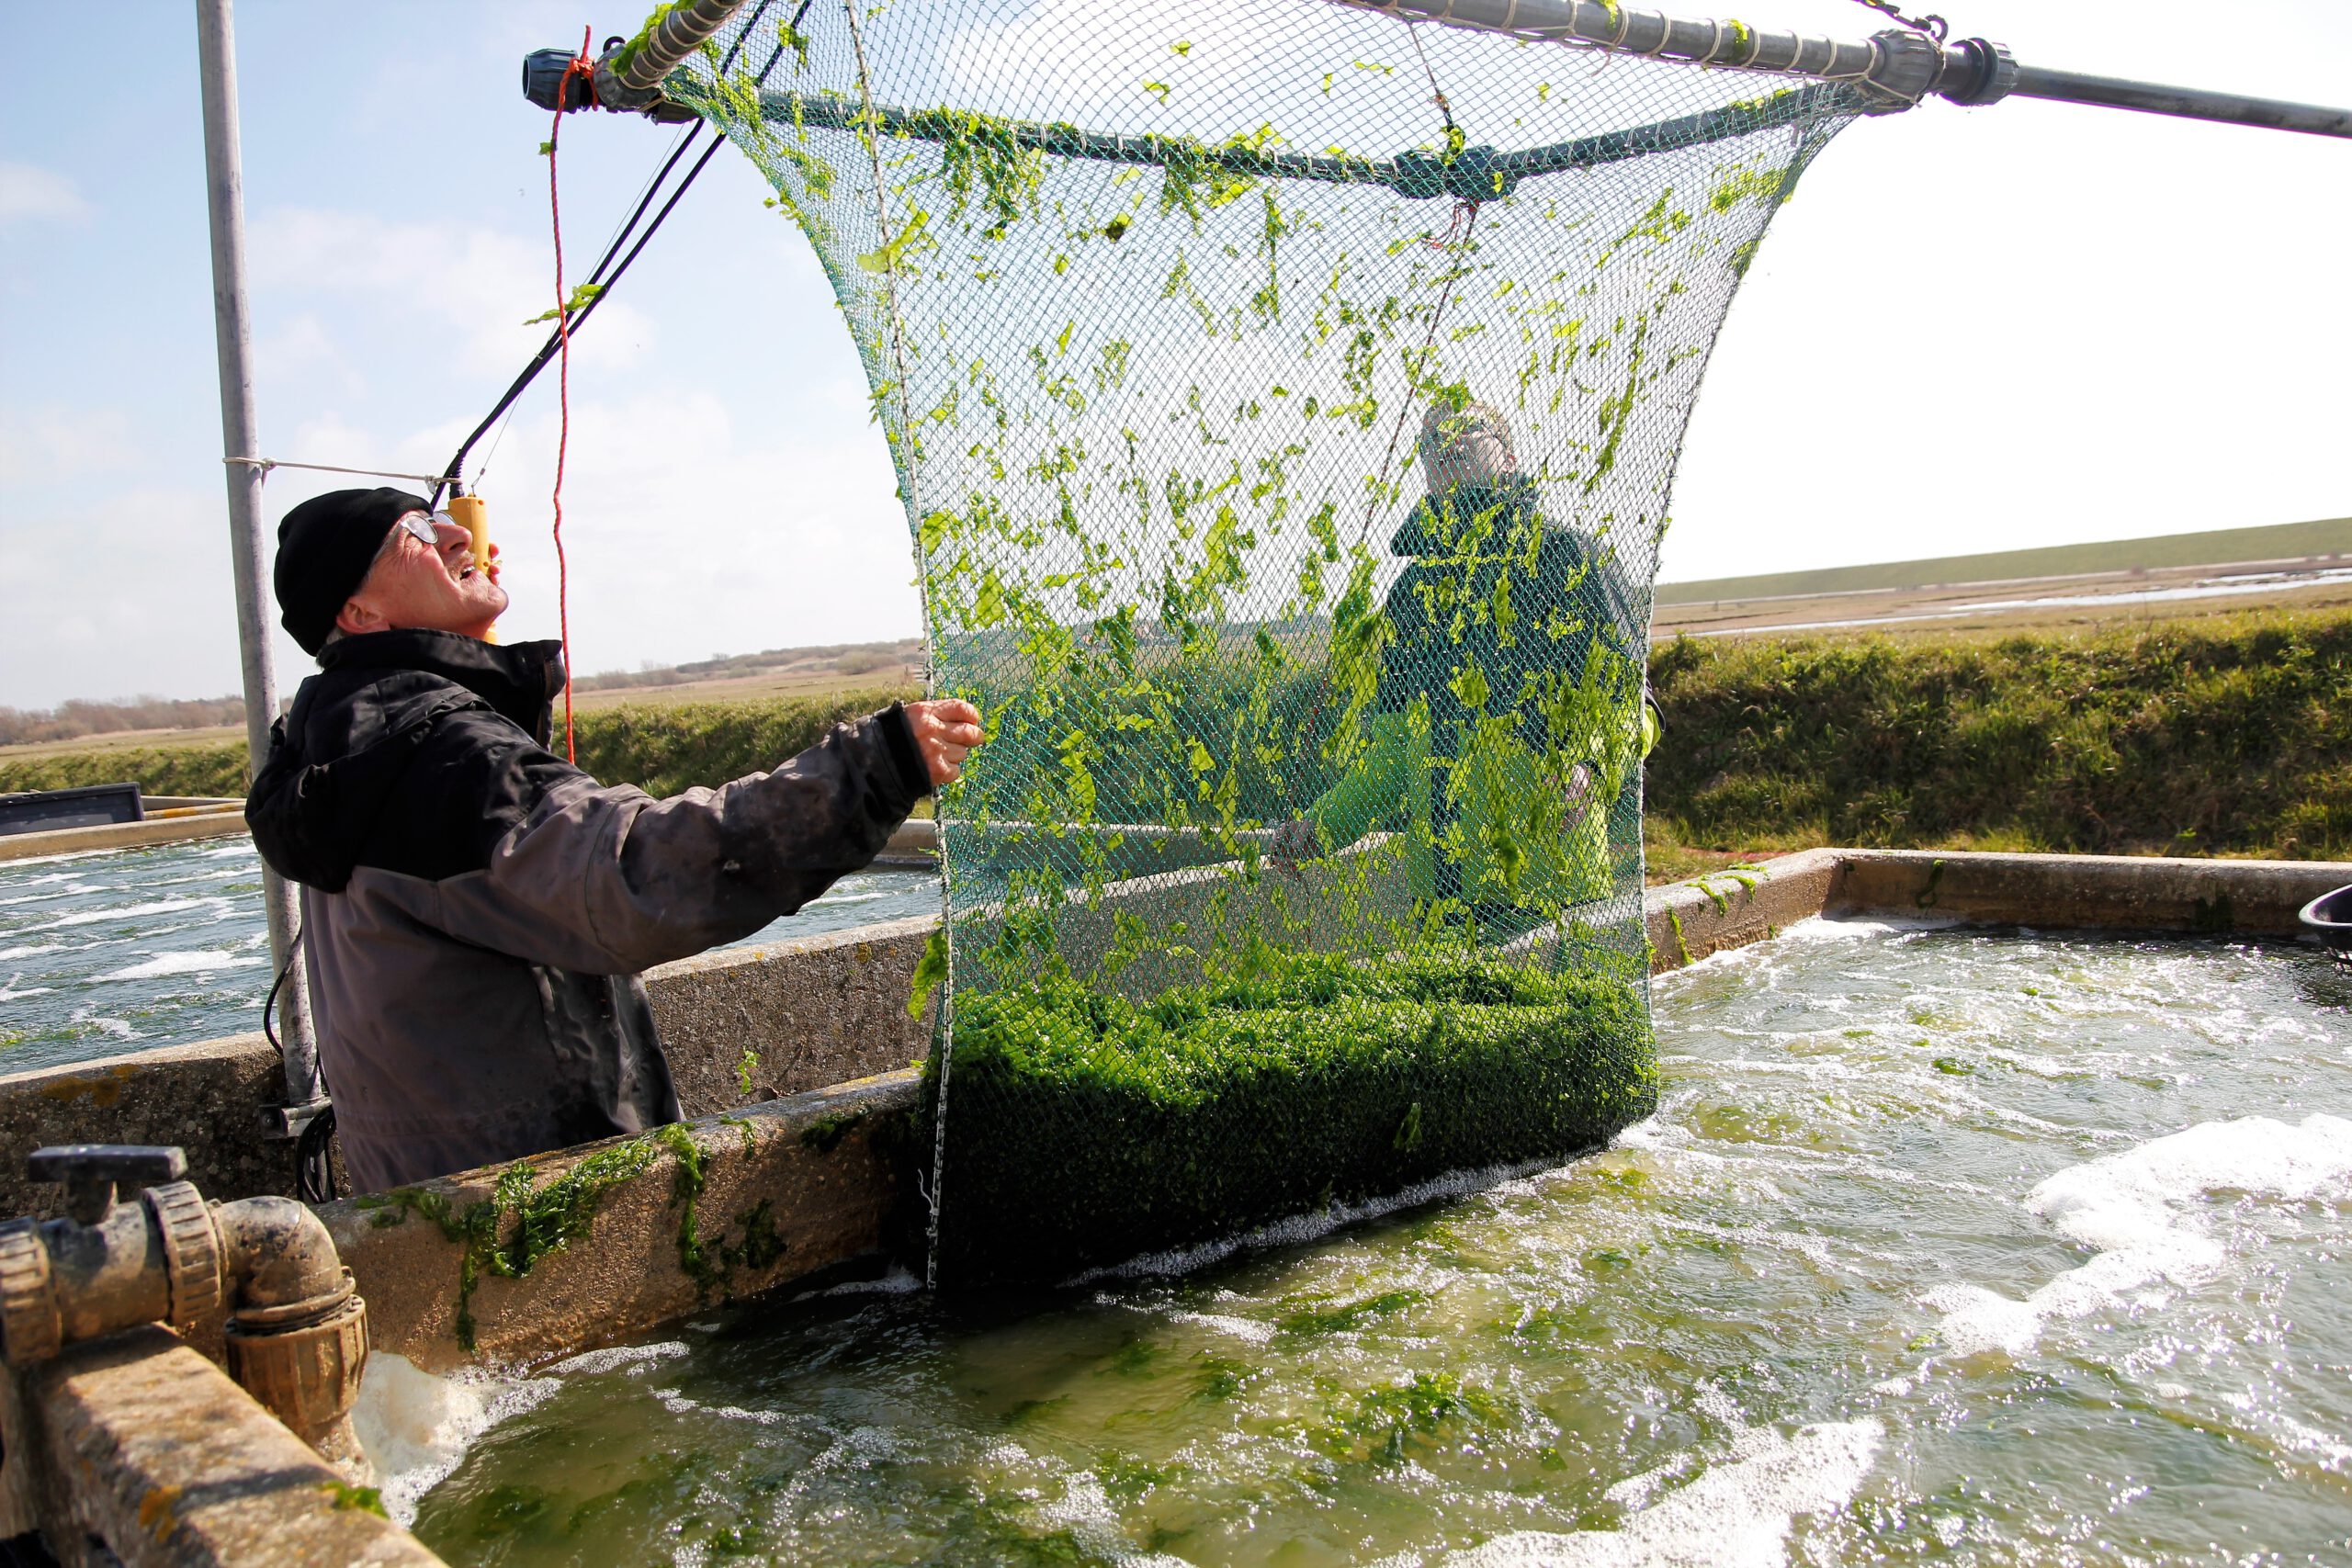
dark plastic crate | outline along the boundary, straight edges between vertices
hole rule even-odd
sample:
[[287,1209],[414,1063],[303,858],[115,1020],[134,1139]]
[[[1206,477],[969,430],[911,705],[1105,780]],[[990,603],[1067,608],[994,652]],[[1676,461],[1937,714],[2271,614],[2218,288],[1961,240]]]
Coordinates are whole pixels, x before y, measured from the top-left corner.
[[121,783],[48,791],[0,794],[0,835],[140,821],[145,818],[139,784]]

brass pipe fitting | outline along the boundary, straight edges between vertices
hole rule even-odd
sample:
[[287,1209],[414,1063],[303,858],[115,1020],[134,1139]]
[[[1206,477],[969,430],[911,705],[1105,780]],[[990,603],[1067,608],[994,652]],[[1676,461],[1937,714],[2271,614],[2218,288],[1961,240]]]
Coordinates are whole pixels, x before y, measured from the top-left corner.
[[209,1217],[220,1239],[233,1303],[225,1334],[226,1362],[232,1376],[329,1463],[364,1481],[368,1465],[349,1419],[368,1350],[365,1304],[322,1221],[304,1204],[281,1197],[259,1197],[213,1206]]
[[68,1187],[70,1214],[45,1222],[20,1219],[0,1226],[0,1359],[18,1370],[54,1357],[64,1345],[156,1321],[199,1339],[227,1314],[223,1338],[227,1366],[234,1379],[333,1466],[358,1483],[371,1478],[350,1419],[368,1348],[365,1305],[323,1224],[307,1206],[288,1198],[260,1197],[209,1206],[186,1180],[165,1179],[130,1202],[114,1201],[115,1181],[183,1176],[187,1165],[180,1150],[97,1145],[39,1151],[28,1164],[34,1179],[62,1179]]

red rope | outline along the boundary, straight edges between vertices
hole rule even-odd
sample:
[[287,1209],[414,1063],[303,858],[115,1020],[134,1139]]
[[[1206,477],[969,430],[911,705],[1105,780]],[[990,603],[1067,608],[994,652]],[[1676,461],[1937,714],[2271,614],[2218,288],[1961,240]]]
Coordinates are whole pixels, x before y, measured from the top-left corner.
[[[571,664],[568,615],[568,566],[561,534],[563,517],[561,496],[568,446],[569,309],[565,292],[557,172],[557,145],[564,112],[560,106],[555,110],[548,145],[551,224],[553,238],[556,307],[560,354],[560,434],[552,498],[553,518],[552,534],[558,560],[560,633],[565,674],[564,709],[567,760],[576,764]],[[556,96],[561,106],[571,79],[576,75],[593,77],[594,63],[588,53],[592,29],[584,28],[580,53],[569,63]]]

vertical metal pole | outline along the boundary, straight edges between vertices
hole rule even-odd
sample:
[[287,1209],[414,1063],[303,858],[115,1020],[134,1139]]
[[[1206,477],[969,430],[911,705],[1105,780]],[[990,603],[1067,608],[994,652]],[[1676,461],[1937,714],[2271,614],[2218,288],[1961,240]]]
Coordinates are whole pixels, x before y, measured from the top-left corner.
[[[220,407],[225,457],[259,457],[252,374],[232,0],[196,0]],[[263,471],[256,464],[232,461],[225,465],[230,536],[250,763],[257,771],[266,757],[277,705],[265,588],[262,509]],[[279,997],[288,1107],[298,1111],[320,1097],[317,1056],[302,967],[296,965]],[[274,972],[286,966],[300,928],[300,911],[293,887],[265,865],[264,894]],[[296,1131],[289,1117],[278,1130]]]

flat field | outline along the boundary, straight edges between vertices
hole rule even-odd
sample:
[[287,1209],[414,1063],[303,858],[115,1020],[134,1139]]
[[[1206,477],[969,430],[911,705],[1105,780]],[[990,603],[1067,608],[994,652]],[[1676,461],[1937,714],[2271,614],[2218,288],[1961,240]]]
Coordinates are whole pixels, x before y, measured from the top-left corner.
[[[1671,636],[1654,646],[1649,676],[1667,725],[1645,773],[1653,880],[1674,880],[1744,858],[1824,844],[2352,859],[2352,589],[2324,585],[2286,590],[2260,609],[2237,597],[2098,603],[1981,620],[1964,616],[1888,625],[1743,628],[1737,636]],[[594,691],[582,701],[581,763],[600,779],[639,784],[659,795],[769,767],[812,741],[829,722],[913,693],[904,661],[875,671],[759,670],[648,689]],[[0,791],[138,779],[152,795],[241,795],[245,763],[241,731],[111,736],[78,748],[55,742],[0,751]]]

